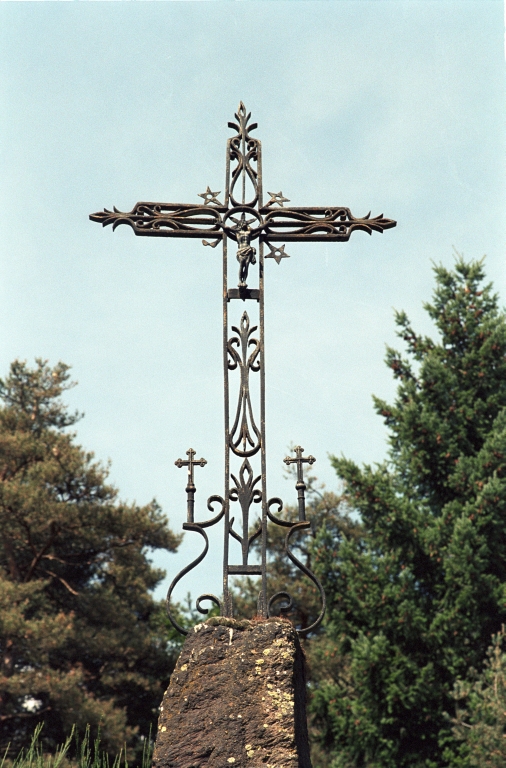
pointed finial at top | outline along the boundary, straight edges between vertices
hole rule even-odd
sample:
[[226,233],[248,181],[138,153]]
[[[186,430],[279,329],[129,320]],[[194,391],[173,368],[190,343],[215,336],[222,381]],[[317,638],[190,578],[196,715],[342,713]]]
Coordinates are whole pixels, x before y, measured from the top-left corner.
[[251,112],[248,113],[244,104],[241,100],[240,102],[235,116],[237,123],[232,122],[228,122],[228,127],[229,127],[237,131],[239,137],[247,141],[249,140],[249,132],[257,128],[257,123],[248,124],[251,117]]

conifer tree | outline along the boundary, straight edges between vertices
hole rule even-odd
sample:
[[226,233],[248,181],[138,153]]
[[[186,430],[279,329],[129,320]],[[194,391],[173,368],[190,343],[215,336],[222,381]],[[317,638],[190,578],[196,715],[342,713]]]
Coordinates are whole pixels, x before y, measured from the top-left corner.
[[436,286],[432,303],[424,305],[439,334],[435,340],[415,333],[403,311],[396,314],[398,334],[408,347],[406,356],[388,348],[386,360],[399,384],[394,405],[375,398],[375,407],[390,430],[389,461],[372,469],[341,457],[332,459],[350,505],[361,514],[361,536],[339,542],[322,527],[317,540],[317,562],[329,603],[327,633],[348,672],[345,678],[331,671],[321,675],[311,708],[319,724],[321,740],[333,755],[332,766],[370,766],[376,768],[435,768],[457,764],[458,745],[450,723],[456,707],[451,693],[456,680],[465,679],[470,669],[482,669],[492,633],[498,632],[506,617],[506,321],[490,285],[485,285],[482,262],[465,263],[460,257],[453,270],[435,267]]
[[457,702],[457,711],[453,731],[458,740],[463,742],[458,762],[460,768],[503,768],[506,764],[506,651],[506,635],[504,625],[500,632],[492,637],[492,644],[488,651],[484,668],[478,676],[472,669],[468,680],[456,682],[454,696]]
[[106,483],[107,471],[75,442],[75,434],[67,432],[80,416],[68,412],[60,397],[70,385],[68,367],[61,363],[53,368],[39,359],[34,369],[19,361],[13,362],[8,377],[0,383],[0,631],[0,750],[10,742],[12,752],[28,744],[35,724],[43,722],[42,741],[50,751],[68,735],[74,723],[82,734],[90,723],[93,738],[100,726],[102,745],[112,753],[127,743],[134,748],[156,720],[157,708],[175,661],[160,608],[150,593],[164,575],[152,566],[147,554],[158,547],[173,553],[179,544],[155,500],[143,507],[118,501],[116,490]]

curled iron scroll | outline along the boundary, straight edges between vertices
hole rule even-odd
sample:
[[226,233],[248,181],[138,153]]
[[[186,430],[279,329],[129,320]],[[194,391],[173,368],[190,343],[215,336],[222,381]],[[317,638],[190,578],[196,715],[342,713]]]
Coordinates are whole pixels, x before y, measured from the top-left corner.
[[[250,137],[249,132],[257,128],[257,123],[249,123],[251,113],[247,113],[244,103],[240,102],[238,110],[235,115],[237,123],[229,122],[227,126],[237,131],[237,135],[229,139],[229,158],[233,161],[237,161],[237,165],[232,172],[230,191],[230,198],[234,206],[239,205],[239,201],[235,198],[234,193],[236,184],[241,177],[248,178],[253,192],[253,197],[248,204],[253,207],[258,201],[258,173],[250,163],[258,163],[258,159],[260,144],[258,140]],[[244,197],[245,191],[243,189],[243,205],[245,202]]]
[[[210,511],[214,511],[213,505],[216,501],[221,504],[221,511],[214,517],[206,521],[182,524],[183,530],[198,532],[204,539],[205,544],[203,550],[200,555],[178,573],[171,583],[166,597],[167,613],[168,617],[171,623],[177,631],[184,635],[188,635],[188,630],[181,626],[174,617],[171,612],[170,600],[174,589],[180,580],[203,560],[207,554],[209,547],[209,540],[207,534],[204,529],[212,526],[219,522],[223,517],[225,513],[225,501],[220,495],[214,495],[208,498],[207,506]],[[196,607],[199,612],[203,614],[207,614],[209,610],[201,607],[201,603],[205,600],[209,600],[221,609],[222,605],[218,597],[210,593],[206,593],[198,597],[196,601]]]
[[[277,525],[289,528],[285,538],[285,551],[292,563],[300,570],[314,583],[318,590],[322,601],[322,607],[320,613],[315,621],[308,627],[296,630],[299,635],[303,636],[316,629],[322,621],[326,611],[326,601],[324,589],[321,583],[312,571],[305,566],[293,553],[290,547],[290,540],[293,534],[299,531],[310,529],[312,526],[310,521],[302,521],[293,523],[289,521],[279,518],[270,511],[270,506],[276,504],[278,507],[277,513],[282,512],[283,503],[280,498],[275,497],[270,499],[267,505],[267,515],[271,521]],[[270,598],[268,605],[268,616],[271,617],[271,611],[275,602],[282,600],[287,601],[279,609],[281,613],[285,613],[291,610],[293,603],[292,597],[286,592],[278,592]]]
[[293,600],[290,594],[284,591],[280,591],[271,597],[268,603],[268,616],[271,617],[273,605],[280,600],[285,600],[286,602],[280,606],[279,611],[281,613],[286,613],[290,611],[294,606]]
[[201,607],[201,603],[205,600],[209,601],[215,604],[221,610],[222,605],[220,600],[216,596],[211,593],[205,593],[197,598],[196,603],[196,607],[199,612],[206,615],[209,611],[209,609],[203,608]]

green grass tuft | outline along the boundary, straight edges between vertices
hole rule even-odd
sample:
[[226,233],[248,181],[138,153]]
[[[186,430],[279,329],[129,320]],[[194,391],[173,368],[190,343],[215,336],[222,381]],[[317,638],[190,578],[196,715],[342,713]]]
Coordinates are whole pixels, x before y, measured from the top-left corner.
[[100,735],[92,742],[90,736],[89,725],[81,741],[75,727],[63,744],[58,747],[54,753],[44,753],[40,738],[43,727],[40,723],[35,729],[29,747],[21,750],[15,758],[8,758],[9,746],[0,760],[0,768],[150,768],[153,748],[152,738],[145,739],[140,766],[129,765],[126,756],[126,747],[119,752],[113,759],[100,747]]

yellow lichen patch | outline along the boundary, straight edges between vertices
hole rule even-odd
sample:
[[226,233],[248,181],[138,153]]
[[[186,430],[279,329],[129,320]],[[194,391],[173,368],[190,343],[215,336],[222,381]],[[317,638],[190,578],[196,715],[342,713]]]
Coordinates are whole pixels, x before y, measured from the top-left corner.
[[255,663],[257,665],[261,665],[265,663],[265,660],[261,658],[259,659],[257,659]]
[[228,763],[235,763],[235,758],[233,757],[229,757],[227,760]]
[[255,753],[254,750],[250,750],[247,752],[247,756],[250,758],[252,758],[253,757]]
[[185,664],[181,666],[180,670],[184,672],[185,671],[187,670],[188,666],[189,665]]
[[165,732],[167,730],[166,726],[163,726],[161,729],[162,732]]
[[252,749],[252,745],[250,744],[246,744],[245,746],[245,750],[248,751]]
[[268,648],[263,650],[263,654],[268,655],[272,652],[272,649]]

